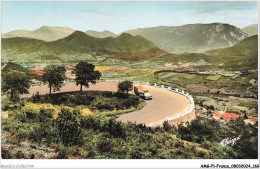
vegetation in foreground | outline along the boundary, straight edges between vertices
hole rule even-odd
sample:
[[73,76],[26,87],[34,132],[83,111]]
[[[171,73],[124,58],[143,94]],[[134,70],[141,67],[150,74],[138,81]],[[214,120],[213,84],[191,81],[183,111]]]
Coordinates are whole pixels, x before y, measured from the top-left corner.
[[48,110],[42,109],[28,111],[23,109],[23,103],[21,102],[15,104],[12,110],[12,118],[4,119],[2,121],[2,129],[11,133],[10,141],[18,143],[28,139],[40,143],[44,143],[57,150],[56,156],[52,158],[98,158],[96,159],[112,158],[116,159],[121,158],[202,158],[213,158],[214,156],[212,152],[202,148],[199,145],[184,141],[169,133],[165,133],[163,129],[159,128],[148,128],[143,125],[127,124],[123,124],[110,119],[109,120],[100,116],[84,116],[77,110],[73,111],[63,108],[56,119],[52,117],[52,113]]
[[[235,120],[225,123],[224,124],[218,121],[204,118],[197,117],[197,119],[192,121],[193,122],[188,122],[186,126],[180,126],[177,132],[177,136],[182,139],[196,143],[199,143],[203,147],[212,151],[217,154],[218,158],[231,159],[258,159],[258,127],[257,129],[258,124],[253,125],[249,124],[247,126],[241,117]],[[233,140],[238,139],[234,144],[230,143],[224,147],[219,144],[225,139]]]
[[[158,158],[175,159],[187,159],[200,158],[204,159],[215,158],[239,158],[257,158],[258,142],[257,126],[247,125],[240,119],[224,124],[219,123],[218,121],[199,118],[183,126],[179,126],[178,130],[172,127],[165,121],[163,127],[147,127],[141,124],[137,125],[131,123],[125,124],[96,115],[88,116],[83,116],[79,110],[62,108],[57,118],[53,118],[51,111],[44,109],[26,110],[22,107],[24,103],[21,101],[11,106],[11,114],[10,118],[2,120],[2,129],[11,133],[10,141],[17,145],[20,141],[30,140],[37,143],[44,143],[58,152],[51,158],[80,158],[87,159],[91,158],[98,159],[104,159],[108,158],[117,159],[154,159]],[[235,138],[241,137],[234,145],[227,145],[223,147],[219,143],[226,138]]]

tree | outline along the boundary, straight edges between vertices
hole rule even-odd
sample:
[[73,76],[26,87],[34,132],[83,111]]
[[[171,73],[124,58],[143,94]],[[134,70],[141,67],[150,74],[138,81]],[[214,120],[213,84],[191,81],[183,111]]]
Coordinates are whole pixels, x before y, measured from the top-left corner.
[[29,93],[28,90],[30,86],[29,83],[30,81],[29,76],[27,73],[15,70],[10,70],[8,71],[2,72],[2,85],[1,87],[3,92],[6,92],[11,95],[11,100],[14,101],[18,100],[19,98],[19,94],[24,94]]
[[29,73],[29,70],[20,65],[15,63],[10,62],[8,63],[3,67],[2,66],[3,70],[2,68],[2,73],[4,73],[8,72],[12,70],[17,70],[15,71],[23,72],[27,74]]
[[82,87],[83,85],[87,87],[89,87],[89,83],[95,84],[97,80],[99,80],[101,76],[101,73],[99,71],[95,71],[95,66],[92,64],[87,63],[89,62],[82,61],[77,64],[73,73],[75,73],[76,79],[75,78],[76,84],[76,85],[80,85],[80,91],[82,91]]
[[49,84],[50,92],[50,96],[51,94],[52,87],[54,92],[57,91],[59,91],[63,83],[63,81],[65,78],[65,74],[66,70],[65,70],[64,66],[57,66],[53,65],[49,65],[44,68],[43,80],[44,82],[48,82]]
[[123,92],[123,93],[127,92],[127,95],[129,91],[133,90],[133,82],[128,81],[124,81],[118,84],[118,92]]

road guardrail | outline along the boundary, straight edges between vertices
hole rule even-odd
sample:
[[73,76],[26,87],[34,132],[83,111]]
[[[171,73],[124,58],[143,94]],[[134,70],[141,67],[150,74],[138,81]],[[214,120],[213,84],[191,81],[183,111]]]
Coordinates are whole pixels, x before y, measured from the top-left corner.
[[[175,88],[169,87],[171,86],[161,84],[148,82],[132,81],[135,84],[142,85],[146,85],[161,88],[171,92],[177,93],[182,95],[189,99],[189,103],[189,107],[188,107],[184,109],[184,113],[181,114],[179,111],[177,114],[177,118],[175,117],[168,117],[163,120],[164,121],[168,121],[168,122],[179,119],[184,116],[188,115],[188,114],[192,113],[195,107],[194,100],[190,94],[182,90]],[[99,82],[121,82],[124,80],[99,80]],[[155,124],[151,123],[148,125],[152,126]]]

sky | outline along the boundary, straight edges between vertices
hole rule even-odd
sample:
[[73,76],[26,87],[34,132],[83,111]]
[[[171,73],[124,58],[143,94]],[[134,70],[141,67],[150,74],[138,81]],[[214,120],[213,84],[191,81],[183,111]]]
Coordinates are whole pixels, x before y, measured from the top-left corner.
[[76,2],[66,1],[37,1],[2,1],[2,34],[14,30],[35,30],[42,26],[52,26],[67,27],[76,30],[85,31],[90,30],[101,31],[108,30],[115,33],[120,33],[127,30],[140,28],[160,26],[178,26],[186,24],[203,23],[213,23],[217,22],[222,23],[227,23],[242,28],[252,24],[258,24],[258,7],[257,2],[251,1],[244,2],[234,1],[225,2],[221,1],[215,2],[179,2],[181,1],[163,2],[154,1],[152,2],[128,2],[84,2],[80,1]]

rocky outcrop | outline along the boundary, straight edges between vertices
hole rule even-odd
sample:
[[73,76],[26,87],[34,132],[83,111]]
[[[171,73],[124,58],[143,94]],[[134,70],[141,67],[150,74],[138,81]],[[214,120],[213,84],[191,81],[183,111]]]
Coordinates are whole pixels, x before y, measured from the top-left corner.
[[2,159],[52,159],[54,156],[56,152],[55,149],[53,149],[49,147],[44,144],[41,144],[33,142],[27,140],[17,143],[19,142],[15,142],[10,139],[10,133],[2,130],[1,133],[1,153]]

